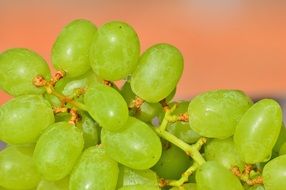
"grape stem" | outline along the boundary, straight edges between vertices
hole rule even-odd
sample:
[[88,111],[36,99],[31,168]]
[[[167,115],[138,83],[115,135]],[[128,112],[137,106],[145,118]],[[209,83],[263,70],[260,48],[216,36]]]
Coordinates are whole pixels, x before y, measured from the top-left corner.
[[58,80],[59,80],[63,77],[64,73],[62,72],[57,72],[53,78],[49,81],[45,80],[43,76],[36,76],[33,80],[33,84],[37,87],[45,87],[47,93],[51,94],[59,98],[63,105],[66,103],[68,103],[74,106],[75,107],[85,111],[87,111],[87,107],[83,104],[74,100],[71,98],[67,97],[62,94],[58,92],[54,89],[54,86]]
[[[235,175],[242,181],[251,186],[253,185],[262,184],[263,184],[263,179],[261,175],[257,172],[253,170],[252,165],[247,165],[249,164],[245,165],[245,168],[243,172],[241,172],[237,166],[232,167],[231,172]],[[256,176],[253,179],[252,175]]]
[[176,109],[176,105],[173,106],[173,107],[167,110],[166,111],[165,116],[159,127],[155,128],[156,133],[161,137],[175,145],[185,151],[185,153],[189,156],[195,161],[193,165],[187,170],[183,173],[181,178],[178,180],[165,180],[163,184],[171,186],[180,186],[185,183],[188,179],[189,176],[200,166],[205,163],[205,160],[199,151],[201,149],[202,145],[206,143],[207,139],[204,137],[200,138],[195,144],[190,145],[186,143],[172,134],[166,131],[167,124],[170,122],[174,122],[176,119],[179,120],[181,116],[176,116],[172,115],[172,112]]

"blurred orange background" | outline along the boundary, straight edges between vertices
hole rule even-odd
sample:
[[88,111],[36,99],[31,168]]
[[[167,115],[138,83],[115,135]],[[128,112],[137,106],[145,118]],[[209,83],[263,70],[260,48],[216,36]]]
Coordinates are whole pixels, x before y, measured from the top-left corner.
[[[252,96],[286,96],[286,4],[282,1],[260,1],[249,3],[249,1],[233,0],[149,0],[142,1],[126,0],[51,0],[47,1],[31,0],[0,0],[0,52],[4,51],[9,48],[22,47],[32,49],[40,54],[50,63],[50,51],[53,44],[62,27],[74,19],[81,18],[89,19],[98,26],[112,20],[122,20],[133,26],[137,32],[141,41],[142,51],[154,44],[162,42],[171,43],[182,51],[185,59],[185,69],[177,90],[176,99],[186,99],[202,91],[221,88],[240,89]],[[0,92],[0,104],[4,103],[10,97],[3,92]]]

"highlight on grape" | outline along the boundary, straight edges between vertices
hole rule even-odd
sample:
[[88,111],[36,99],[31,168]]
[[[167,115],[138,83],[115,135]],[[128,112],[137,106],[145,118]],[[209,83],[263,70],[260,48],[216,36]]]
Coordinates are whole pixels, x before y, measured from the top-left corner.
[[[204,92],[188,100],[173,101],[176,88],[183,71],[183,56],[177,48],[169,44],[161,43],[153,45],[144,52],[140,52],[140,42],[135,30],[126,23],[118,21],[109,22],[97,28],[91,21],[79,19],[66,24],[55,41],[51,51],[52,64],[58,71],[52,76],[46,61],[34,51],[23,48],[15,48],[6,50],[0,54],[0,88],[14,98],[0,106],[0,140],[8,144],[0,153],[0,189],[17,190],[155,190],[163,189],[168,190],[286,190],[286,130],[282,121],[282,109],[274,99],[263,99],[255,102],[246,94],[240,90],[222,89]],[[125,81],[120,89],[116,84],[118,80]]]

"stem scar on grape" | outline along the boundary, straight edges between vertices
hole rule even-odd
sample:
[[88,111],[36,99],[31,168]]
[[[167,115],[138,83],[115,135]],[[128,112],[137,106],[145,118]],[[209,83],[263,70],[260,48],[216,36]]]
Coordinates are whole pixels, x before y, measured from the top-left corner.
[[[240,167],[235,166],[231,168],[231,172],[236,176],[242,181],[248,185],[252,186],[254,185],[263,184],[263,179],[260,172],[254,170],[252,165],[248,164],[246,164],[242,173],[239,168]],[[259,175],[253,178],[250,176],[251,172],[254,172],[259,174]]]

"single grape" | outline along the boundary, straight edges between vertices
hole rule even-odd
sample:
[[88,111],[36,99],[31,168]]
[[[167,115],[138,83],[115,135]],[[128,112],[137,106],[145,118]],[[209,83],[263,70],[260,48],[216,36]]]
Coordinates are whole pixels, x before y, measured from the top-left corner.
[[[183,121],[178,121],[171,123],[169,122],[167,126],[167,131],[179,138],[187,143],[195,143],[201,136],[193,130],[190,127],[189,122]],[[174,115],[178,115],[183,114],[188,112],[189,101],[180,101],[182,102],[175,103],[171,103],[170,106],[171,107],[174,105],[172,104],[177,104],[176,108],[173,113]]]
[[84,148],[86,148],[97,145],[99,141],[99,125],[87,114],[82,113],[81,116],[81,121],[76,124],[76,126],[82,130],[84,141]]
[[90,70],[89,51],[91,44],[93,38],[95,37],[97,30],[96,26],[88,20],[78,19],[80,20],[74,20],[64,27],[54,43],[52,50],[52,62],[56,69],[61,70],[65,70],[67,77],[76,77],[84,74]]
[[279,133],[282,123],[282,113],[280,105],[276,101],[269,99],[263,99],[254,104],[243,116],[237,126],[234,135],[234,141],[238,151],[242,159],[247,163],[253,164],[255,163],[264,162],[270,159],[273,148],[278,137]]
[[[196,189],[196,184],[194,183],[186,183],[181,186],[185,189],[183,190],[196,190],[197,188]],[[180,190],[182,189],[178,187],[174,187],[169,190]]]
[[9,144],[19,144],[32,143],[36,142],[38,138],[43,131],[47,127],[54,122],[54,116],[53,111],[49,103],[42,96],[38,95],[24,95],[12,99],[1,106],[0,113],[0,139]]
[[156,173],[149,169],[143,170],[135,170],[127,167],[123,165],[119,165],[119,174],[118,178],[117,187],[118,188],[125,186],[135,185],[142,184],[153,186],[158,186],[158,182]]
[[197,189],[200,190],[243,190],[243,188],[238,178],[232,174],[230,170],[227,169],[223,166],[215,161],[208,161],[205,163],[197,170],[196,175]]
[[117,182],[118,176],[119,171],[117,162],[111,159],[106,153],[105,149],[100,146],[96,146],[88,148],[84,151],[77,164],[73,170],[70,177],[70,190],[92,190],[90,189],[99,190],[115,190]]
[[37,143],[35,149],[33,156],[38,170],[43,176],[43,178],[49,181],[56,181],[61,179],[67,176],[71,171],[75,163],[80,155],[84,145],[83,137],[81,131],[74,126],[66,122],[59,122],[52,125],[42,134]]
[[113,81],[125,78],[126,77],[133,72],[137,65],[140,51],[140,45],[138,37],[136,33],[132,27],[125,23],[117,21],[112,21],[101,26],[98,30],[97,36],[93,40],[89,55],[90,55],[90,60],[91,66],[94,72],[100,77],[104,79]]
[[10,49],[0,54],[0,88],[8,93],[13,96],[16,96],[28,94],[41,94],[46,90],[43,88],[38,88],[33,85],[33,80],[36,76],[41,75],[46,79],[50,79],[50,73],[48,65],[45,60],[36,53],[30,50],[21,48],[13,48],[15,49]]
[[9,146],[0,152],[0,185],[8,189],[12,189],[23,190],[32,188],[36,187],[41,178],[40,174],[37,170],[32,157],[34,148],[33,146]]
[[251,99],[242,92],[237,90],[215,90],[203,93],[193,98],[190,103],[188,108],[189,118],[190,127],[196,132],[202,136],[213,138],[217,138],[222,139],[230,137],[234,134],[235,128],[238,123],[245,112],[251,107],[252,103]]
[[162,154],[160,159],[152,168],[152,170],[156,172],[161,178],[178,180],[185,171],[191,166],[192,162],[186,154],[186,153],[174,145],[169,143],[165,143],[168,145],[162,147],[164,148],[163,149]]
[[158,44],[153,46],[146,50],[140,58],[138,66],[132,75],[131,80],[131,88],[135,94],[148,102],[155,103],[167,97],[174,89],[180,78],[182,74],[183,68],[183,59],[182,55],[177,48],[168,44]]
[[159,190],[161,189],[157,186],[142,184],[138,184],[140,185],[134,185],[124,186],[118,189],[119,190]]
[[245,163],[244,162],[240,157],[233,141],[232,137],[225,139],[212,139],[206,143],[204,151],[204,156],[207,161],[216,161],[227,168],[228,169],[230,169],[235,166],[239,167],[241,171],[243,171]]
[[286,155],[282,155],[268,162],[265,166],[263,170],[263,181],[265,189],[266,190],[285,190],[286,184],[286,177],[285,173],[286,169]]
[[58,181],[48,181],[44,179],[41,180],[38,185],[36,189],[37,190],[69,190],[69,177],[66,177]]
[[101,136],[102,143],[105,147],[108,155],[115,160],[122,164],[131,168],[140,170],[147,169],[153,166],[159,159],[161,155],[162,150],[161,143],[159,138],[156,134],[148,125],[133,117],[129,117],[127,122],[125,123],[125,127],[123,130],[116,132],[109,131],[104,128],[102,129]]
[[128,118],[128,108],[126,103],[122,96],[114,89],[108,86],[102,85],[96,85],[95,87],[89,88],[85,94],[84,99],[84,103],[86,104],[89,113],[93,118],[102,127],[112,131],[117,131],[123,128]]

